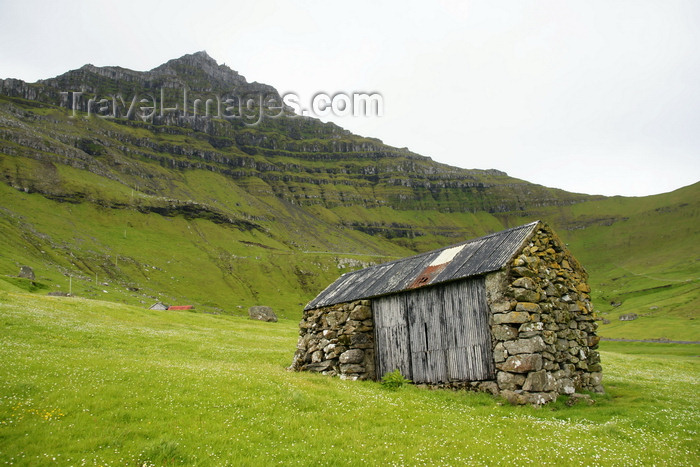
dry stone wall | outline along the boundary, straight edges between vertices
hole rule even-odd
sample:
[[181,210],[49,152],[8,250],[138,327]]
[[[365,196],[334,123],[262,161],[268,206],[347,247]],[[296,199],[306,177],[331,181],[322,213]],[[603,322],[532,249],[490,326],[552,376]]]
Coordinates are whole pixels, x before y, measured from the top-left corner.
[[[428,386],[487,391],[504,397],[513,403],[539,405],[555,400],[559,394],[572,396],[579,390],[603,392],[600,357],[597,350],[599,341],[586,273],[557,236],[542,223],[513,260],[502,270],[486,275],[487,299],[491,313],[489,320],[496,371],[494,381],[452,381],[432,384]],[[300,336],[291,369],[313,371],[346,379],[376,379],[373,314],[370,300],[358,300],[306,311],[300,324]]]
[[370,300],[360,300],[306,311],[300,324],[300,336],[292,364],[290,369],[312,371],[345,379],[358,380],[375,379],[374,348],[374,328]]
[[564,247],[556,235],[543,224],[505,270],[490,274],[486,277],[487,294],[491,311],[491,327],[498,392],[514,404],[541,404],[554,400],[559,394],[572,395],[578,390],[602,391],[602,370],[598,348],[597,324],[594,318],[586,272]]

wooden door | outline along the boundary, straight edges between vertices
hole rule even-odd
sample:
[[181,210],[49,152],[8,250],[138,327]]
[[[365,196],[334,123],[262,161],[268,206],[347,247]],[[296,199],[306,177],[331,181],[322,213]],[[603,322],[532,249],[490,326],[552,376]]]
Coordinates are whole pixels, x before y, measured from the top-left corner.
[[397,368],[405,376],[417,383],[436,383],[454,381],[479,381],[493,378],[495,369],[492,355],[485,288],[483,276],[462,281],[419,289],[383,297],[373,300],[373,311],[375,319],[375,336],[378,377]]

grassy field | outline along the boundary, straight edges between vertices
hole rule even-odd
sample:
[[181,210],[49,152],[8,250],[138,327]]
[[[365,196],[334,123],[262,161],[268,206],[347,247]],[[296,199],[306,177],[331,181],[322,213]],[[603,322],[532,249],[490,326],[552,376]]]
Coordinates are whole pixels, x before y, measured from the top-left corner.
[[235,316],[156,311],[94,300],[43,296],[14,292],[9,284],[0,294],[0,462],[4,465],[417,465],[698,465],[700,461],[699,424],[700,346],[606,342],[601,345],[607,394],[594,397],[596,404],[568,407],[563,400],[543,408],[513,407],[484,394],[425,390],[410,386],[391,391],[374,382],[350,382],[312,374],[288,372],[297,337],[297,321],[284,319],[277,323],[254,322]]

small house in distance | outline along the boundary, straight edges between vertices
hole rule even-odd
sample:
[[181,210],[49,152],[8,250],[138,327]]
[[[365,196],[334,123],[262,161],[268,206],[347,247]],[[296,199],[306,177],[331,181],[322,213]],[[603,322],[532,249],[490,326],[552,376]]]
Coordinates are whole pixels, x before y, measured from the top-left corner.
[[291,368],[338,376],[348,379],[380,379],[382,375],[397,369],[414,382],[432,386],[474,389],[502,395],[513,403],[541,404],[554,400],[560,394],[572,394],[578,390],[603,391],[597,335],[586,272],[548,225],[538,221],[445,248],[344,274],[307,305],[300,326],[300,336]]

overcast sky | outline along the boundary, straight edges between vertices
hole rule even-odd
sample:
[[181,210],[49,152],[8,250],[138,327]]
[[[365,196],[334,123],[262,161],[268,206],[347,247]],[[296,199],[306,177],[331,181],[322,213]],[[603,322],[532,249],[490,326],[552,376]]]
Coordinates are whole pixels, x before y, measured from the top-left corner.
[[295,92],[306,103],[317,93],[378,92],[384,97],[384,116],[334,118],[340,126],[458,167],[502,170],[517,178],[570,191],[596,194],[638,196],[670,191],[700,181],[700,4],[697,0],[567,1],[392,2],[260,1],[69,1],[0,0],[0,78],[14,77],[30,82],[51,77],[89,63],[99,66],[117,65],[137,70],[149,70],[170,59],[203,49],[250,80],[270,84],[282,93]]

